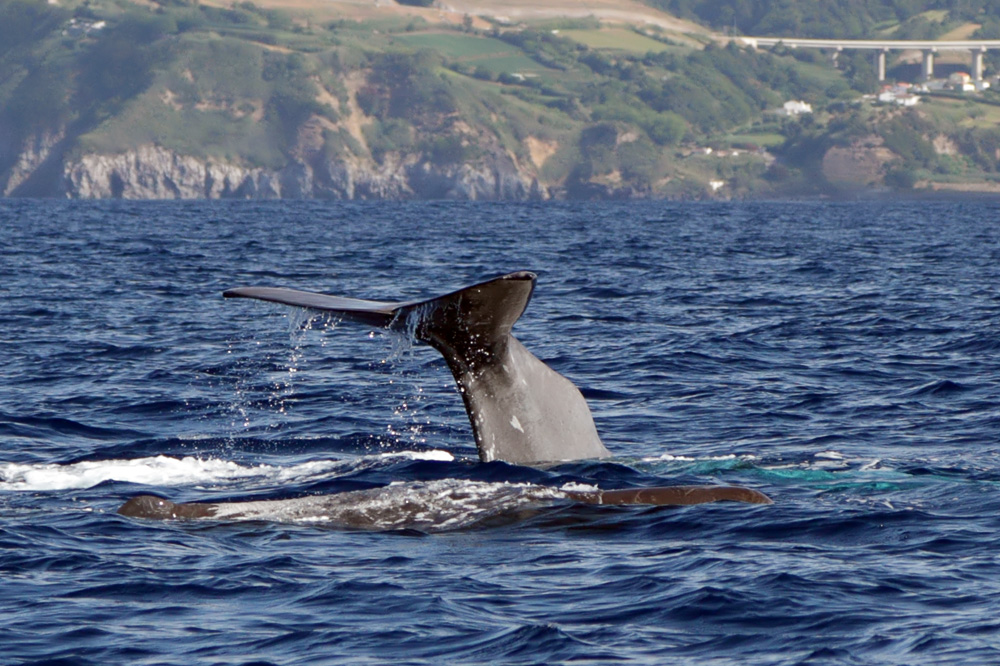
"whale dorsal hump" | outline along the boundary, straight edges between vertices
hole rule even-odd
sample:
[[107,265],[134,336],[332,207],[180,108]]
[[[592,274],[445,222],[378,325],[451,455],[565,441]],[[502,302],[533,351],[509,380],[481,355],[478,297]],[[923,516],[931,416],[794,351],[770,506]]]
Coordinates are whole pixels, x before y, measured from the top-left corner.
[[511,329],[531,299],[536,275],[521,270],[432,299],[394,303],[353,299],[283,288],[247,287],[227,290],[223,296],[251,298],[335,313],[348,320],[401,331],[437,349],[444,357],[458,384],[473,430],[480,458],[485,461],[502,460],[515,464],[602,457],[610,455],[600,440],[588,407],[581,393],[571,382],[538,359],[511,335]]

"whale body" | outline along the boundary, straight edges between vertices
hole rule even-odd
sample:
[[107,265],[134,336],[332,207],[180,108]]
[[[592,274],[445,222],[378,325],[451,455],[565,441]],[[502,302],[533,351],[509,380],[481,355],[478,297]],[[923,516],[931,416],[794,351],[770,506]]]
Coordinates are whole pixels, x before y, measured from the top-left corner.
[[690,505],[724,500],[769,505],[771,500],[758,491],[734,486],[682,486],[611,490],[583,487],[570,489],[520,483],[492,483],[453,479],[426,482],[395,483],[384,487],[287,499],[211,503],[205,502],[177,503],[151,495],[133,497],[118,510],[119,515],[138,518],[179,520],[208,519],[219,521],[261,521],[316,524],[341,529],[376,530],[414,529],[435,532],[466,528],[491,520],[519,518],[560,502],[570,502],[589,505]]
[[[467,410],[480,460],[527,464],[608,457],[610,453],[599,437],[587,403],[575,385],[536,357],[511,334],[512,327],[525,310],[533,292],[536,274],[520,270],[434,298],[400,302],[370,301],[278,287],[241,287],[224,291],[225,298],[250,298],[333,314],[343,319],[398,331],[441,352],[453,375]],[[428,508],[443,503],[459,514],[470,516],[558,499],[588,504],[630,504],[685,505],[719,501],[771,504],[769,497],[755,490],[732,486],[681,486],[610,490],[561,490],[528,484],[488,484],[473,491],[468,482],[453,481],[459,485],[395,484],[381,488],[283,500],[178,504],[149,494],[133,498],[118,510],[124,516],[167,519],[217,519],[312,520],[349,528],[380,529],[410,526],[429,515]]]

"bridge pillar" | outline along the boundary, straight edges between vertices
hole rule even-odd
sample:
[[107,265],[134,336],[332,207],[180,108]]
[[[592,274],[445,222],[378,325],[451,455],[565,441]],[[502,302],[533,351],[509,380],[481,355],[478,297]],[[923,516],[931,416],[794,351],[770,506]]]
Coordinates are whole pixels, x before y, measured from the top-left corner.
[[836,68],[838,68],[838,63],[839,57],[843,49],[839,46],[830,54],[830,58],[832,65]]
[[983,48],[978,51],[973,51],[973,80],[980,83],[983,79],[983,57],[985,52],[985,48]]
[[889,49],[883,49],[877,52],[877,80],[880,82],[885,81],[886,77],[886,54]]
[[934,55],[936,51],[935,49],[930,49],[923,52],[923,67],[922,65],[923,80],[928,81],[933,79],[934,73]]

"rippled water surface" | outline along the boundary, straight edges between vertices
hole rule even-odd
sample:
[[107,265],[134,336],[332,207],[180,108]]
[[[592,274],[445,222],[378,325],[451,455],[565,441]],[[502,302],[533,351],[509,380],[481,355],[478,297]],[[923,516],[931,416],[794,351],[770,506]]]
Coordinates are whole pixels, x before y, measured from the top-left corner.
[[[84,203],[0,200],[0,664],[614,664],[984,664],[1000,662],[1000,207],[990,203],[602,204]],[[223,301],[223,288],[275,284],[385,301],[426,297],[519,268],[539,273],[535,297],[514,332],[527,347],[582,388],[613,459],[538,468],[479,462],[461,400],[439,354],[388,335],[265,303]],[[120,517],[115,509],[130,496],[152,493],[178,501],[267,500],[382,488],[389,520],[360,530],[313,521],[152,521]],[[760,489],[776,500],[773,506],[611,507],[577,505],[544,489],[660,485],[727,482]]]

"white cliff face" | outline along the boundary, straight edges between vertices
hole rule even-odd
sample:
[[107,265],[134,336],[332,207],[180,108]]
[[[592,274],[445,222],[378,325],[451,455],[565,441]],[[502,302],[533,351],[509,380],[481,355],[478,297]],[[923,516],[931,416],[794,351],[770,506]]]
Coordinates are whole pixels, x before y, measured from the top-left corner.
[[412,188],[422,193],[422,198],[433,198],[463,200],[515,200],[548,198],[540,193],[536,180],[529,180],[516,170],[515,166],[506,156],[477,164],[460,164],[443,167],[436,167],[426,162],[414,165],[408,171],[408,178]]
[[418,198],[410,187],[405,170],[413,164],[413,158],[404,159],[397,156],[387,156],[381,165],[376,164],[371,161],[352,156],[346,159],[333,161],[321,161],[317,166],[316,173],[321,197],[341,199],[387,199],[392,200]]
[[14,164],[7,173],[6,181],[0,180],[3,185],[2,190],[3,196],[9,196],[35,173],[50,156],[53,150],[65,137],[65,130],[61,129],[57,131],[43,132],[35,135],[25,140]]
[[482,164],[436,166],[412,156],[389,156],[380,164],[353,156],[339,160],[294,161],[280,170],[243,167],[224,162],[181,155],[155,145],[145,145],[124,153],[111,155],[87,154],[64,165],[61,193],[70,198],[177,199],[210,199],[233,198],[260,199],[293,198],[370,199],[413,199],[436,198],[467,200],[549,198],[530,175],[522,173],[514,162],[505,155],[485,159]]
[[88,154],[64,165],[64,192],[69,198],[181,199],[252,198],[259,199],[282,197],[280,179],[276,173],[260,168],[245,168],[222,162],[218,162],[180,155],[155,145],[145,145],[128,152],[114,155]]

